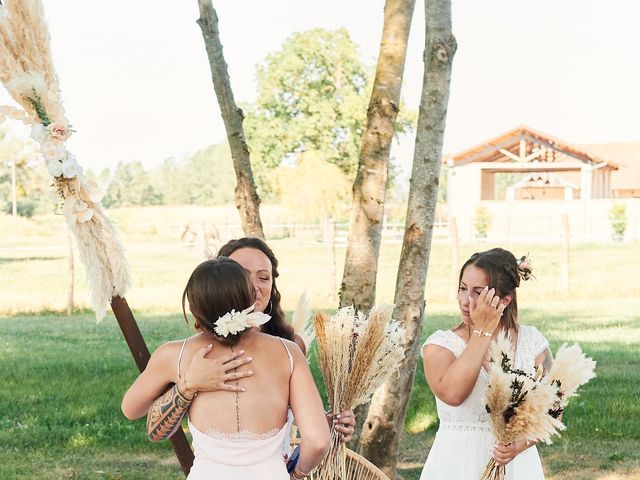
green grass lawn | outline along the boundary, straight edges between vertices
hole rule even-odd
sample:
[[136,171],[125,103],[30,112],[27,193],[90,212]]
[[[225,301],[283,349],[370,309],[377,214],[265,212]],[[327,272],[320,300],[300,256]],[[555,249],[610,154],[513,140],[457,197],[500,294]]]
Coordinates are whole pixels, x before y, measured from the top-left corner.
[[[71,319],[59,314],[66,302],[67,267],[65,231],[60,218],[52,216],[15,220],[0,214],[0,342],[0,479],[81,479],[177,479],[183,477],[169,443],[154,444],[146,439],[144,421],[130,422],[121,415],[119,406],[123,393],[138,374],[115,320],[110,316],[98,325],[86,307],[88,295],[82,268],[78,267],[75,283],[76,302],[81,308]],[[560,291],[561,252],[558,243],[505,245],[517,255],[529,252],[533,258],[537,281],[524,284],[518,293],[522,322],[535,325],[548,337],[554,350],[563,342],[577,342],[598,361],[597,376],[570,405],[564,417],[569,429],[553,445],[540,447],[548,480],[640,480],[640,283],[635,275],[640,244],[571,245],[570,290]],[[238,214],[202,208],[125,209],[109,213],[120,226],[133,273],[133,288],[127,296],[151,350],[163,342],[190,334],[179,313],[179,298],[190,273],[202,257],[202,245],[189,246],[178,239],[182,223],[215,217],[219,223]],[[345,245],[337,245],[336,278],[332,278],[325,244],[286,238],[269,241],[281,263],[278,283],[286,310],[294,307],[299,295],[306,289],[313,308],[334,308],[335,298],[330,286],[341,279]],[[406,479],[417,479],[438,426],[435,405],[419,364],[400,451],[400,474]],[[449,298],[452,283],[451,252],[447,243],[433,243],[426,288],[427,309],[422,341],[435,330],[457,324],[455,301]],[[400,244],[384,243],[381,248],[376,297],[381,302],[392,302]],[[461,262],[473,252],[492,247],[486,244],[461,244],[459,258]],[[322,387],[316,365],[312,364],[318,383]]]
[[[169,443],[154,444],[146,439],[144,421],[129,422],[120,413],[119,404],[123,393],[136,376],[134,364],[116,323],[111,317],[97,325],[89,312],[68,318],[57,315],[30,315],[0,318],[0,362],[2,366],[0,406],[0,478],[79,479],[178,479],[182,475]],[[569,429],[550,446],[540,448],[548,479],[591,479],[640,478],[640,407],[636,401],[640,396],[640,318],[638,314],[640,299],[610,301],[555,302],[535,308],[524,308],[521,317],[547,334],[554,350],[564,341],[577,341],[598,363],[598,375],[569,406],[564,417]],[[405,479],[417,479],[437,428],[434,401],[419,366],[408,412],[400,456],[400,472]],[[167,339],[183,337],[190,331],[178,315],[142,315],[138,318],[143,334],[152,350]],[[423,338],[436,329],[450,327],[456,319],[454,310],[430,310],[427,315]],[[315,377],[321,382],[317,367],[313,365]]]

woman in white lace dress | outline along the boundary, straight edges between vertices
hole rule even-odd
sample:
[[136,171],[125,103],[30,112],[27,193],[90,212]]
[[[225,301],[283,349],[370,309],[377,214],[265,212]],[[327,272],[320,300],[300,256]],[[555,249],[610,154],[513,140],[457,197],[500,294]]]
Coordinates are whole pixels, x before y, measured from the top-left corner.
[[[189,426],[193,437],[195,460],[188,477],[192,480],[218,479],[233,480],[255,479],[282,480],[303,478],[321,462],[329,446],[329,431],[320,397],[310,372],[305,356],[294,342],[260,332],[258,327],[270,319],[269,315],[252,311],[259,296],[246,271],[235,261],[225,257],[201,263],[193,272],[183,293],[183,309],[186,297],[199,334],[186,339],[164,344],[154,352],[145,370],[128,390],[122,402],[123,413],[129,418],[137,418],[145,414],[149,404],[172,383],[176,384],[181,403],[188,405]],[[185,368],[199,352],[213,345],[209,358],[228,357],[231,352],[242,351],[256,360],[250,364],[254,374],[248,377],[242,372],[250,367],[244,363],[227,375],[231,383],[243,377],[243,391],[193,392],[184,376]],[[298,464],[290,476],[287,472],[282,455],[282,444],[287,432],[287,417],[289,405],[295,416],[302,440]],[[172,415],[167,415],[168,425]]]
[[524,258],[518,261],[512,253],[498,247],[470,256],[460,271],[458,298],[461,324],[450,330],[433,332],[422,348],[423,363],[427,381],[435,396],[440,425],[420,478],[424,480],[479,480],[492,455],[499,465],[506,465],[506,480],[544,480],[544,475],[536,446],[530,442],[520,441],[507,445],[499,444],[492,434],[483,399],[488,383],[487,364],[487,352],[490,343],[500,330],[506,331],[515,349],[515,367],[533,373],[538,364],[548,369],[552,360],[548,342],[535,327],[520,325],[518,321],[517,292],[521,279],[528,279],[531,275],[530,265]]

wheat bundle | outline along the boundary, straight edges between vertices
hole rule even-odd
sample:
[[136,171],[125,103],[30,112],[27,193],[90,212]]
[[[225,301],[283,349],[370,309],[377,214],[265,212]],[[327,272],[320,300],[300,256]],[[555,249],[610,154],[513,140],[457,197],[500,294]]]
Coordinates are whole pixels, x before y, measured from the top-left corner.
[[[397,321],[392,319],[393,305],[381,305],[373,307],[368,316],[352,307],[340,308],[332,318],[320,312],[314,318],[314,326],[319,356],[319,364],[325,383],[332,413],[336,414],[345,410],[352,410],[369,399],[377,388],[395,372],[404,356],[404,351],[401,344],[403,330]],[[337,479],[346,479],[348,471],[345,446],[340,440],[340,433],[332,429],[329,453],[313,477],[319,480]]]
[[0,7],[0,81],[23,110],[6,106],[0,107],[0,123],[9,117],[32,126],[32,137],[41,145],[41,152],[54,184],[61,212],[69,224],[76,239],[81,258],[86,268],[92,303],[98,321],[104,317],[110,301],[114,296],[124,296],[130,285],[129,269],[121,242],[113,225],[104,213],[100,205],[103,194],[95,183],[86,178],[75,157],[67,150],[66,141],[73,132],[66,117],[62,104],[58,81],[53,65],[50,49],[49,35],[45,20],[41,0],[7,0]]

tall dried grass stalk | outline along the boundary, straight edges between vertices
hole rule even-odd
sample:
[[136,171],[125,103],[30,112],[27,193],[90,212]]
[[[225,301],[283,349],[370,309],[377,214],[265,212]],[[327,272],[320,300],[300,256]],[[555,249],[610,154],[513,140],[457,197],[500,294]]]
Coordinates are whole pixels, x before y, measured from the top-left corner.
[[[104,317],[110,301],[115,296],[124,296],[130,285],[129,269],[121,242],[113,225],[105,215],[99,203],[101,196],[96,186],[86,179],[74,158],[66,149],[64,142],[71,133],[60,98],[60,91],[51,56],[49,35],[41,0],[6,0],[0,8],[0,80],[10,94],[25,112],[11,107],[3,107],[0,111],[0,119],[13,118],[34,126],[31,134],[44,146],[53,147],[55,157],[49,161],[49,170],[52,174],[61,200],[64,204],[63,211],[76,238],[81,258],[86,268],[92,303],[98,322]],[[64,174],[58,170],[66,163],[67,167]]]
[[[375,305],[368,316],[351,307],[340,308],[332,318],[322,313],[316,314],[314,321],[319,357],[318,361],[325,383],[333,415],[345,410],[352,410],[369,399],[376,389],[396,371],[405,353],[401,345],[402,330],[398,322],[392,319],[393,305]],[[340,433],[332,429],[331,444],[329,452],[317,472],[315,478],[322,480],[347,478],[345,445],[340,441]]]
[[300,335],[307,347],[308,353],[315,338],[315,336],[311,319],[311,311],[309,307],[309,302],[305,291],[299,298],[295,309],[292,316],[292,324],[294,331]]
[[[338,478],[345,480],[389,480],[388,476],[365,458],[358,454],[346,448],[344,477],[334,477],[334,480]],[[313,472],[308,478],[311,480],[320,480],[319,472]]]

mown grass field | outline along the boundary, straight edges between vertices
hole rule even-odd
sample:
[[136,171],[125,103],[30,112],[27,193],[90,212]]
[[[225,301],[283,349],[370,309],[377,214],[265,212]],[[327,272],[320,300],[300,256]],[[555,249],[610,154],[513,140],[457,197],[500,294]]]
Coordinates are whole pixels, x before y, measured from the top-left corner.
[[[10,219],[0,217],[0,350],[0,479],[149,479],[178,479],[182,475],[168,443],[154,444],[146,439],[143,420],[131,423],[120,414],[119,403],[126,388],[136,376],[136,369],[117,325],[111,316],[97,325],[90,311],[78,309],[70,319],[58,312],[66,303],[66,258],[60,217],[17,223],[8,231]],[[576,245],[571,250],[571,284],[568,292],[560,292],[560,247],[552,243],[545,245],[508,245],[516,254],[530,252],[535,262],[537,281],[524,285],[519,293],[522,322],[535,325],[550,339],[554,351],[562,342],[577,342],[598,361],[597,376],[570,405],[565,415],[568,430],[550,446],[540,447],[548,480],[582,479],[591,480],[640,479],[640,284],[635,273],[640,244]],[[191,331],[178,314],[180,294],[189,272],[201,258],[201,248],[181,243],[172,229],[141,227],[140,218],[154,217],[158,212],[114,212],[125,226],[123,238],[134,272],[134,286],[128,298],[151,350],[169,339],[184,337]],[[324,244],[283,239],[270,241],[281,262],[279,285],[287,308],[291,309],[302,291],[306,289],[315,308],[332,308],[327,250]],[[434,399],[426,385],[420,364],[410,402],[401,449],[400,473],[404,479],[417,479],[437,427]],[[422,339],[435,330],[456,324],[455,302],[448,298],[451,277],[449,245],[435,242],[432,250],[427,287],[427,311]],[[377,293],[381,301],[392,301],[399,244],[383,244]],[[76,278],[76,300],[81,306],[87,303],[82,271]],[[490,247],[486,244],[460,245],[461,261],[471,252]],[[337,247],[338,280],[341,274],[344,246]],[[322,383],[312,357],[312,367],[322,390]]]

